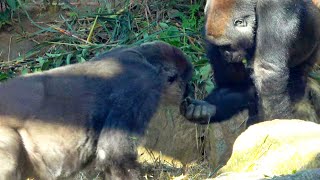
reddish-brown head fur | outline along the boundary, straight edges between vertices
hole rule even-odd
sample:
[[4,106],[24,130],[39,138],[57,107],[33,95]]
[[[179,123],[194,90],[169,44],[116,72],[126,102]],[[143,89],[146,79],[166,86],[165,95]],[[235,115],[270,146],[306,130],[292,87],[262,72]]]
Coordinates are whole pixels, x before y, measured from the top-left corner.
[[206,29],[206,34],[207,36],[211,36],[215,38],[218,38],[224,35],[228,24],[232,15],[232,11],[234,7],[235,3],[235,0],[208,0],[207,3],[207,7],[206,14],[207,12]]
[[320,8],[320,0],[312,0],[313,3],[319,8]]

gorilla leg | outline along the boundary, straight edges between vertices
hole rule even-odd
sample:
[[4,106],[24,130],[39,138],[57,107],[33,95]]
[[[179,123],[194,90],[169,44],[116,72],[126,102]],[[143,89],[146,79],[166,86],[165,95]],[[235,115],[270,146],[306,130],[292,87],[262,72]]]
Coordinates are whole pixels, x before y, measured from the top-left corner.
[[101,133],[98,143],[97,154],[97,162],[96,167],[99,167],[101,171],[105,171],[105,179],[116,180],[139,180],[139,166],[136,160],[137,155],[135,148],[134,140],[130,139],[130,135],[128,133],[121,130],[109,129],[104,129]]
[[267,64],[258,60],[255,63],[255,75],[256,79],[255,80],[257,89],[260,99],[260,104],[262,108],[261,115],[265,120],[279,118],[288,118],[292,116],[292,112],[291,101],[288,93],[287,86],[289,75],[288,69],[285,66],[283,69],[279,69],[275,66],[273,70],[270,70],[270,66],[266,68]]

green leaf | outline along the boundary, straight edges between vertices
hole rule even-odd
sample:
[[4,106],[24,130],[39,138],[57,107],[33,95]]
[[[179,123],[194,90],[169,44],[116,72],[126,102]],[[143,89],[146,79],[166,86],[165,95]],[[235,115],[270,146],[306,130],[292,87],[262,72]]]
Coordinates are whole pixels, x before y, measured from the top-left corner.
[[320,72],[313,72],[309,73],[309,76],[314,79],[320,81]]
[[81,63],[86,61],[81,55],[77,55],[76,60],[77,58],[78,63]]
[[17,8],[17,1],[15,0],[7,0],[7,3],[9,7],[13,10]]
[[35,60],[38,61],[41,67],[42,67],[45,61],[42,57],[40,57]]
[[205,89],[207,93],[209,93],[215,88],[215,84],[210,80],[212,79],[208,79],[206,82],[206,84]]
[[73,55],[72,54],[68,54],[66,59],[66,63],[68,66],[71,62],[71,59]]
[[63,54],[60,53],[58,54],[46,53],[47,56],[51,58],[54,58],[59,57]]
[[84,49],[83,49],[81,53],[84,58],[88,53],[88,49],[86,48]]
[[62,65],[63,61],[62,59],[57,59],[59,60],[56,60],[54,64],[56,68],[57,67],[60,67]]
[[0,72],[0,81],[1,81],[5,80],[9,78],[8,74]]
[[41,69],[42,71],[47,70],[48,70],[50,66],[50,62],[48,61],[46,61],[42,64]]
[[161,28],[165,29],[169,27],[169,25],[163,22],[160,22],[159,25]]
[[81,63],[87,61],[82,57],[81,56],[80,61]]
[[208,64],[200,68],[200,73],[202,77],[202,79],[208,79],[210,77],[211,73],[211,68],[210,64]]
[[21,75],[25,75],[29,73],[28,68],[23,68],[21,72]]

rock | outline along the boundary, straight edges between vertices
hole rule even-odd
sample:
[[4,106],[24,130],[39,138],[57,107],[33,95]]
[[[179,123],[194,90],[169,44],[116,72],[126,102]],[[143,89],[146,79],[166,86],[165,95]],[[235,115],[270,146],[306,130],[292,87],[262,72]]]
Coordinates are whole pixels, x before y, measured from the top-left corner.
[[315,123],[299,120],[275,120],[264,122],[251,126],[237,138],[233,147],[233,152],[229,161],[228,161],[226,166],[219,170],[218,174],[230,172],[235,173],[241,173],[254,172],[254,174],[272,177],[273,176],[285,175],[304,170],[311,169],[320,168],[320,125]]
[[244,173],[226,173],[222,174],[217,177],[211,180],[262,180],[266,178],[264,175],[258,173],[248,172]]
[[207,126],[204,133],[205,152],[206,158],[210,163],[213,167],[217,168],[221,167],[226,164],[230,157],[232,152],[232,148],[234,143],[236,139],[246,128],[246,122],[248,118],[248,111],[246,110],[237,114],[231,118],[231,120],[218,123],[214,123]]
[[201,143],[199,139],[199,135],[202,127],[198,125],[191,123],[183,118],[180,114],[178,107],[162,107],[156,114],[152,119],[147,129],[144,137],[144,141],[141,146],[138,150],[140,156],[139,161],[148,161],[150,162],[161,159],[164,162],[174,162],[180,166],[191,163],[198,160],[202,159],[201,147]]
[[312,170],[306,170],[295,173],[296,174],[282,176],[270,178],[273,180],[319,180],[320,178],[320,169],[314,169]]
[[251,173],[229,173],[223,174],[218,177],[214,178],[214,180],[316,180],[320,179],[320,169],[314,169],[312,170],[307,170],[301,171],[291,175],[278,176],[272,177],[267,177],[261,174],[255,173],[249,172]]

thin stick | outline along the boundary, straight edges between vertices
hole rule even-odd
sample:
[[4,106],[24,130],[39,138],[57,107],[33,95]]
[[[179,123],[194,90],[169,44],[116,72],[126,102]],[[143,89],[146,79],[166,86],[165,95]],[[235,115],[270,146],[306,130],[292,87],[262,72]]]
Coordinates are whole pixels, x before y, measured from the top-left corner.
[[[90,42],[92,38],[94,29],[96,25],[98,17],[100,16],[98,15],[97,15],[91,28],[88,36],[86,42],[89,43],[90,43]],[[99,9],[98,13],[100,13],[100,10],[102,9]]]
[[49,26],[52,28],[64,34],[68,35],[77,39],[85,43],[92,44],[91,42],[87,42],[87,41],[71,33],[71,32],[61,28],[53,26]]
[[11,35],[8,48],[8,54],[7,61],[9,62],[10,61],[11,49],[12,39],[13,35],[12,37]]

